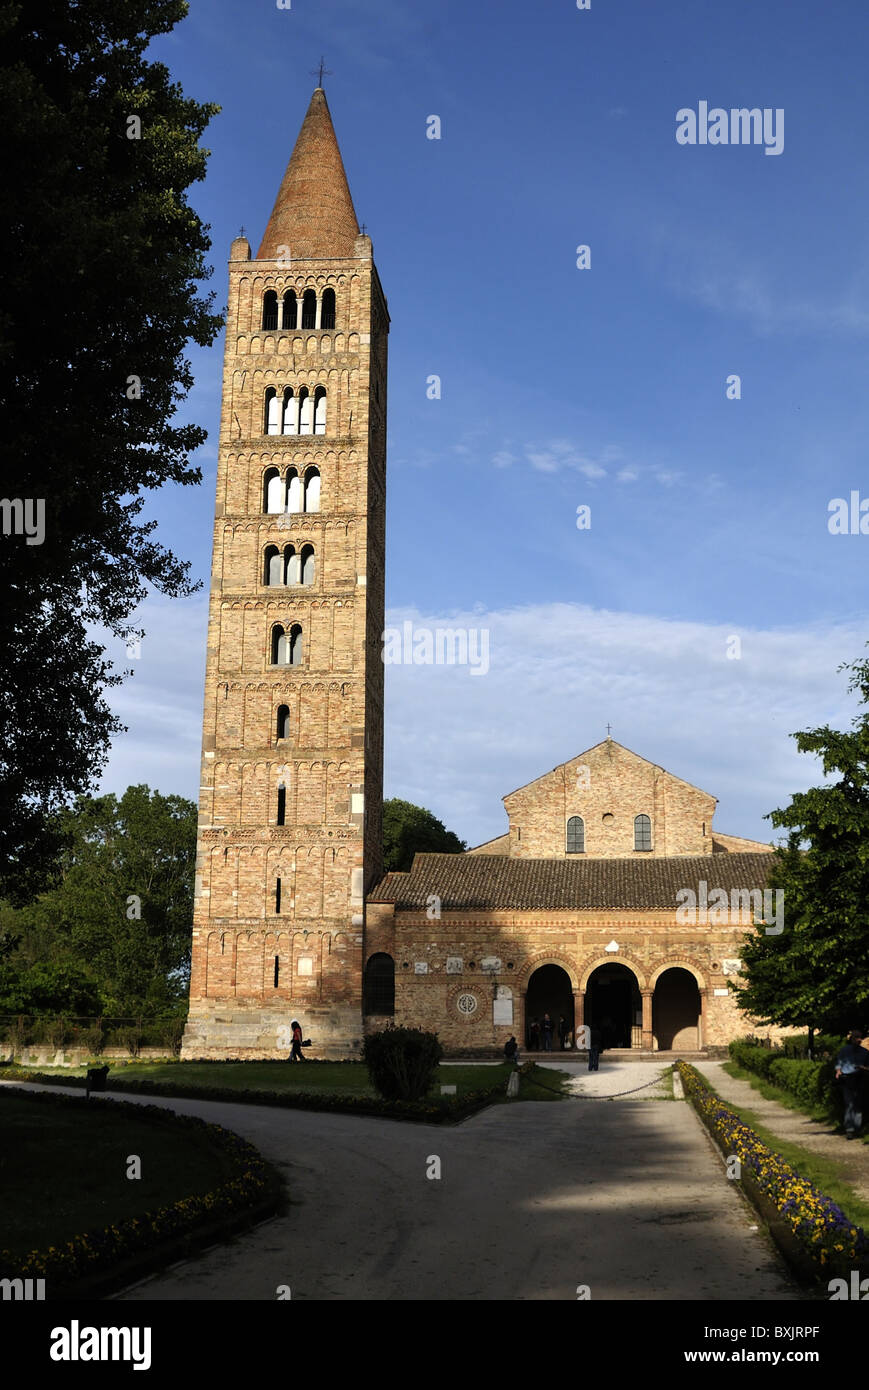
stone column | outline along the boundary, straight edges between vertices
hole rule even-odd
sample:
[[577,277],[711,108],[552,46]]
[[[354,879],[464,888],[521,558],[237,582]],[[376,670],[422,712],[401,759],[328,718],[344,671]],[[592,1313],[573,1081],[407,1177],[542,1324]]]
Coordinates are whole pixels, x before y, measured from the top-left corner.
[[315,329],[319,330],[321,327],[322,303],[322,295],[318,294],[316,300],[315,323]]
[[526,1009],[527,991],[516,991],[517,1011],[516,1029],[515,1034],[520,1051],[524,1059],[528,1048],[526,1024]]
[[654,1041],[652,1017],[653,1011],[653,990],[642,990],[642,1048],[646,1051],[652,1051],[654,1047]]
[[698,1052],[704,1048],[707,1034],[708,1016],[708,997],[709,991],[705,988],[699,990],[701,1008],[698,1023],[698,1040],[697,1038]]
[[572,991],[574,999],[574,1051],[576,1047],[580,1028],[584,1025],[584,1005],[585,993],[580,989],[575,989]]

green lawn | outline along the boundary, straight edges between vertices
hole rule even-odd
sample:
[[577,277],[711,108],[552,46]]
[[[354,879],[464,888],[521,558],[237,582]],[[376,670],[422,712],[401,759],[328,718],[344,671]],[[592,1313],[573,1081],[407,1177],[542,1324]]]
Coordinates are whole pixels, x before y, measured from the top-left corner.
[[[78,1234],[94,1231],[184,1198],[206,1193],[236,1175],[230,1156],[214,1149],[208,1138],[186,1127],[146,1121],[111,1104],[71,1105],[59,1097],[55,1105],[42,1097],[35,1103],[0,1087],[0,1189],[3,1195],[2,1246],[17,1254],[60,1244]],[[127,1178],[127,1159],[132,1154],[141,1158],[141,1180]]]
[[[242,1090],[294,1091],[305,1090],[376,1097],[365,1064],[360,1062],[318,1062],[310,1064],[293,1064],[283,1061],[228,1062],[131,1063],[110,1068],[109,1083],[113,1075],[124,1080],[142,1079],[171,1082],[175,1086],[219,1086]],[[511,1067],[506,1062],[494,1066],[469,1063],[439,1067],[433,1094],[439,1097],[441,1084],[456,1085],[456,1097],[498,1084],[505,1086]],[[520,1100],[559,1100],[566,1073],[547,1070],[522,1079]],[[84,1076],[85,1068],[42,1068],[38,1071],[43,1075]]]

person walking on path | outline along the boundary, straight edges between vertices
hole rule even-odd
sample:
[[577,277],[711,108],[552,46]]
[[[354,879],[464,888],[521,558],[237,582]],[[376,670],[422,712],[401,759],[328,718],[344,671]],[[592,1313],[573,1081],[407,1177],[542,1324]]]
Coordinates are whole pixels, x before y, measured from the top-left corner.
[[559,1018],[558,1027],[558,1033],[560,1044],[560,1049],[565,1050],[568,1027],[565,1017],[562,1014]]
[[300,1023],[295,1019],[292,1023],[292,1046],[291,1050],[290,1061],[304,1062],[307,1060],[302,1053],[302,1031]]
[[851,1030],[845,1044],[840,1050],[835,1060],[836,1072],[836,1079],[842,1082],[844,1102],[844,1124],[847,1140],[858,1137],[862,1128],[862,1093],[864,1080],[869,1071],[869,1053],[860,1045],[861,1037],[859,1030]]
[[542,1026],[544,1050],[548,1051],[552,1051],[552,1040],[553,1030],[552,1021],[548,1013],[545,1013]]
[[591,1024],[589,1034],[589,1046],[588,1071],[599,1071],[599,1060],[602,1044],[602,1035],[601,1030],[597,1025]]

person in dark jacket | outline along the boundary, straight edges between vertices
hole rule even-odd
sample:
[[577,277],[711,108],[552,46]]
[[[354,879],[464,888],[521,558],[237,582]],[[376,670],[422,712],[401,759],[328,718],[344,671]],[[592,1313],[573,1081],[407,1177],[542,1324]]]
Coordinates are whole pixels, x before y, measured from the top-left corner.
[[561,1051],[565,1049],[567,1035],[569,1031],[567,1022],[564,1016],[560,1015],[558,1023],[558,1033]]
[[504,1046],[504,1054],[507,1061],[516,1063],[518,1066],[519,1058],[519,1051],[515,1036],[511,1036]]
[[529,1046],[530,1050],[539,1050],[540,1036],[540,1027],[537,1018],[532,1018],[529,1031]]
[[552,1042],[553,1028],[552,1021],[548,1013],[544,1014],[542,1027],[544,1051],[552,1051]]
[[836,1079],[842,1082],[844,1101],[844,1123],[847,1139],[858,1137],[862,1128],[862,1096],[864,1083],[869,1071],[869,1052],[860,1046],[861,1035],[859,1030],[852,1030],[849,1034],[846,1044],[841,1048],[835,1060],[836,1072]]
[[292,1046],[291,1050],[290,1061],[304,1062],[307,1060],[302,1053],[302,1031],[300,1023],[295,1019],[291,1024],[292,1030]]
[[597,1025],[591,1024],[589,1032],[589,1043],[588,1066],[589,1071],[599,1071],[599,1059],[602,1046],[602,1031]]

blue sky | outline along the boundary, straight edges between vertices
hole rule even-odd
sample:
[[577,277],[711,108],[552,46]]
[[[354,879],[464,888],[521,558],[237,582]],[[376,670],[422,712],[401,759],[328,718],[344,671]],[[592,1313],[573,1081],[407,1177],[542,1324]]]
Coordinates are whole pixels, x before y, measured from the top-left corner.
[[[490,630],[490,672],[474,679],[467,668],[387,667],[386,793],[422,802],[473,844],[506,827],[499,797],[603,738],[608,720],[618,741],[719,797],[718,829],[769,840],[764,814],[819,778],[817,766],[796,753],[789,732],[825,722],[846,726],[856,709],[836,666],[859,657],[869,636],[865,598],[869,536],[829,534],[829,500],[869,491],[866,463],[869,327],[865,18],[852,0],[658,3],[648,0],[555,0],[422,4],[408,0],[294,0],[288,11],[262,0],[192,0],[189,19],[152,47],[188,95],[222,105],[206,134],[210,172],[190,198],[211,229],[216,302],[225,304],[228,246],[243,223],[256,249],[310,97],[321,52],[333,74],[324,81],[358,216],[366,222],[391,312],[388,446],[387,623],[465,624]],[[148,632],[132,679],[112,700],[130,730],[116,745],[103,785],[115,791],[133,780],[196,797],[205,642],[205,599],[147,601],[141,618]],[[149,504],[163,537],[206,580],[209,573],[223,337],[209,351],[191,350],[197,381],[183,412],[208,428],[201,489],[165,490]],[[677,110],[712,106],[783,109],[784,148],[777,156],[756,145],[681,146],[675,139]],[[576,269],[577,245],[591,246],[591,269]],[[726,399],[728,375],[740,375],[742,399]],[[442,399],[426,399],[429,375],[441,376]],[[591,506],[591,529],[576,529],[578,505]],[[429,115],[441,117],[442,139],[425,138]],[[726,657],[731,636],[741,638],[740,659]]]

